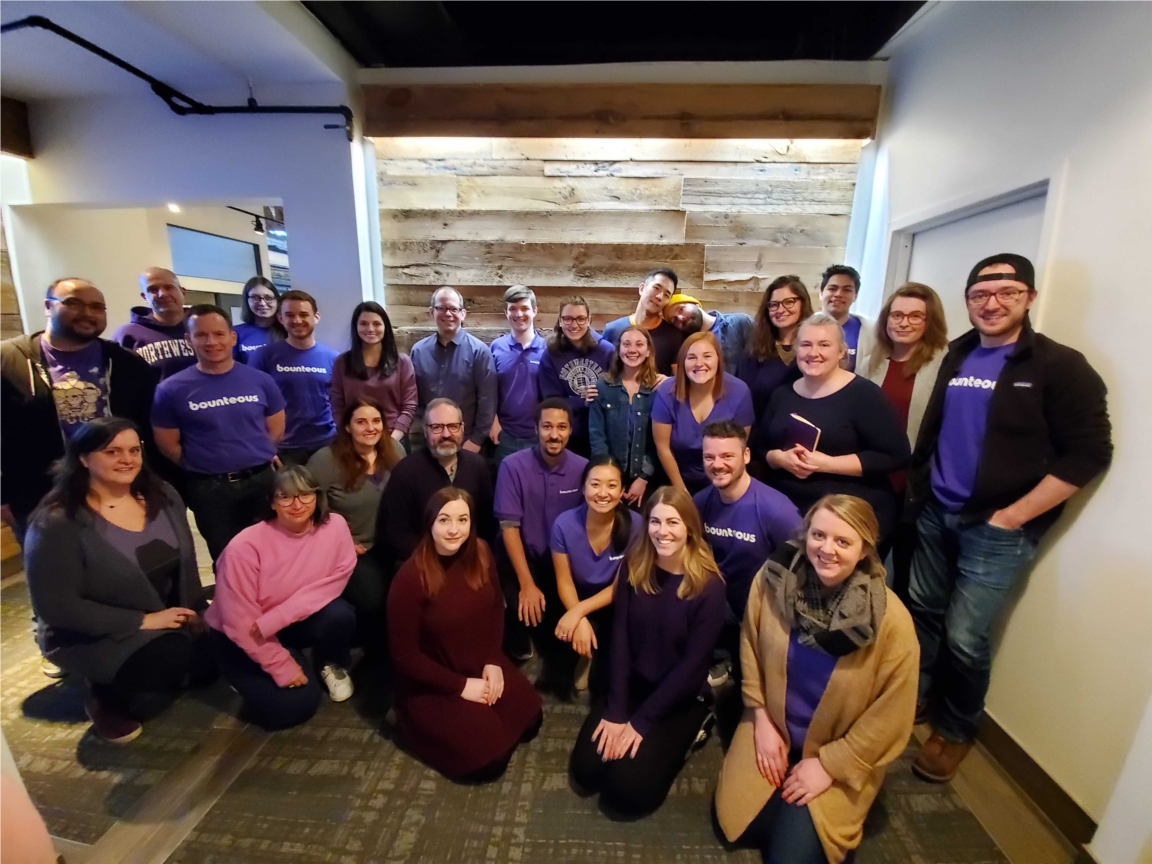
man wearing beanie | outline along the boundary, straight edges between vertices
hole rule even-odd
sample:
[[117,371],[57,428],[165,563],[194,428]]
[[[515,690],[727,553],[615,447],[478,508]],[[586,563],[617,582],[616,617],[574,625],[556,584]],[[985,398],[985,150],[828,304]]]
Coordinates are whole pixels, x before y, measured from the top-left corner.
[[1032,262],[1022,256],[1005,253],[985,258],[971,270],[964,293],[973,329],[951,343],[928,404],[909,473],[909,489],[919,537],[911,568],[909,605],[920,641],[921,661],[917,722],[932,721],[933,733],[922,748],[912,770],[923,779],[940,783],[952,779],[973,744],[990,679],[992,630],[1017,580],[1034,558],[1040,537],[1056,521],[1066,499],[1108,467],[1113,453],[1104,382],[1080,353],[1033,331],[1027,312],[1037,296]]

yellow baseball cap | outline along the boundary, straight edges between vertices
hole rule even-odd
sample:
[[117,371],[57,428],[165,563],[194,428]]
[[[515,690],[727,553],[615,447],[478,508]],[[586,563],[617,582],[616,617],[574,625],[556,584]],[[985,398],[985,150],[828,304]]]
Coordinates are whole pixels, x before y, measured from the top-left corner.
[[669,298],[667,305],[672,306],[682,303],[690,303],[698,306],[702,305],[700,301],[691,295],[680,293],[676,293]]

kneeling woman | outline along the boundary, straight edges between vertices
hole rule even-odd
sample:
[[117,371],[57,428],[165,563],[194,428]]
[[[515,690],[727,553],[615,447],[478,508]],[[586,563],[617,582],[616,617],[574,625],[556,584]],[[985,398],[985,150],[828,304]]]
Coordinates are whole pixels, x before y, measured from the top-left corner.
[[130,421],[111,417],[84,424],[70,441],[54,487],[31,518],[24,549],[28,585],[38,623],[38,639],[45,657],[89,682],[92,690],[85,707],[97,734],[107,740],[124,744],[140,734],[142,725],[132,706],[140,694],[177,688],[190,676],[199,652],[194,637],[204,630],[198,614],[205,606],[185,506],[174,489],[157,478],[143,462],[139,433]]
[[[266,520],[243,530],[230,542],[217,562],[216,596],[205,618],[212,629],[213,644],[222,673],[242,697],[251,720],[267,729],[289,728],[310,719],[320,703],[319,677],[334,701],[344,701],[353,694],[352,683],[347,671],[350,664],[350,641],[356,624],[354,607],[340,596],[357,561],[354,540],[343,517],[329,512],[326,495],[306,468],[290,464],[277,472],[273,482],[271,513]],[[301,651],[311,647],[314,661],[309,665]]]
[[705,733],[711,716],[711,689],[706,682],[710,659],[724,622],[726,600],[723,582],[702,530],[701,519],[686,492],[675,487],[661,487],[646,503],[641,514],[647,537],[631,546],[616,581],[614,625],[608,700],[596,699],[580,732],[569,763],[576,786],[601,794],[601,802],[622,815],[642,815],[656,810],[664,800],[699,735]]
[[875,552],[879,526],[871,507],[860,498],[831,494],[819,500],[807,514],[804,539],[780,546],[754,581],[743,626],[742,647],[744,715],[727,754],[716,794],[716,814],[727,839],[760,846],[764,861],[785,864],[838,864],[861,842],[863,823],[882,783],[886,767],[907,747],[914,717],[918,670],[918,643],[909,612],[884,584],[885,572]]
[[486,782],[502,776],[518,744],[534,737],[543,720],[541,698],[502,651],[504,608],[492,554],[487,544],[476,536],[472,498],[467,492],[451,485],[433,494],[425,510],[425,531],[415,551],[394,577],[388,599],[388,635],[396,676],[395,708],[402,743],[417,757],[450,779],[468,782]]

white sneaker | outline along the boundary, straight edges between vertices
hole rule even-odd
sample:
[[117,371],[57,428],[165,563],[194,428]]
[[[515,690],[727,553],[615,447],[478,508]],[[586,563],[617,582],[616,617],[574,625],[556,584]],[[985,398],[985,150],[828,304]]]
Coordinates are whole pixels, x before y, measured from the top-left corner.
[[349,673],[344,669],[331,664],[321,667],[321,677],[328,690],[331,699],[335,702],[345,701],[353,695],[354,689]]

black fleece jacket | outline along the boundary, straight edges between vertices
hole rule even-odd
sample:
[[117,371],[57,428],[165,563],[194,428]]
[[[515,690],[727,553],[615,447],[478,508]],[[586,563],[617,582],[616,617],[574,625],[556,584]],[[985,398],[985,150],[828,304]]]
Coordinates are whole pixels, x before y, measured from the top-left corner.
[[[965,521],[985,520],[1031,491],[1047,474],[1081,488],[1109,466],[1113,451],[1104,383],[1082,354],[1034,331],[1026,318],[1023,330],[1000,375],[990,403],[985,436],[973,492],[960,514]],[[948,383],[958,372],[965,358],[980,344],[978,331],[972,330],[952,342],[943,361],[923,419],[908,477],[913,514],[931,498],[931,471],[943,419],[943,409]],[[1042,535],[1060,515],[1062,504],[1036,517],[1023,527],[1033,538]]]
[[[65,453],[64,441],[42,353],[40,333],[15,337],[0,343],[0,472],[2,476],[2,500],[19,520],[25,520],[51,487],[51,465]],[[142,358],[113,342],[100,339],[104,362],[109,365],[109,410],[112,415],[133,421],[139,428],[147,453],[151,443],[150,412],[158,375]]]

